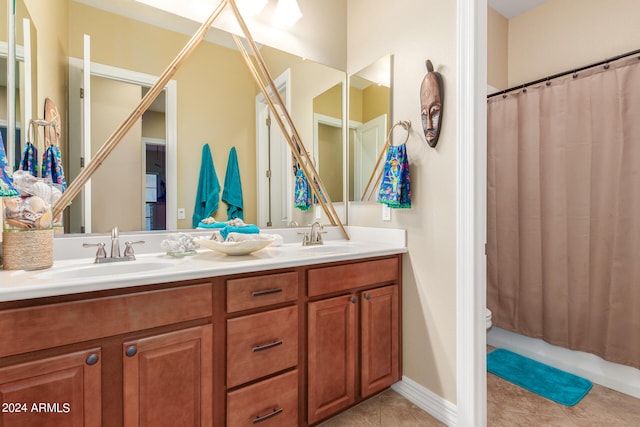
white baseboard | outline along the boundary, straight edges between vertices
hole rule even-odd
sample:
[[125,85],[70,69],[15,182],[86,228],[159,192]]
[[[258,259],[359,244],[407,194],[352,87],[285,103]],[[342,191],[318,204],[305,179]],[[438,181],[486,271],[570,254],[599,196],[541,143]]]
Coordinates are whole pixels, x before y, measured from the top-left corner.
[[592,354],[568,349],[552,345],[541,340],[528,337],[498,328],[493,327],[487,335],[487,344],[496,347],[502,347],[538,361],[588,379],[593,382],[640,399],[640,370],[627,366],[610,362]]
[[404,375],[401,382],[392,385],[392,389],[446,425],[452,427],[457,425],[457,406],[439,396]]

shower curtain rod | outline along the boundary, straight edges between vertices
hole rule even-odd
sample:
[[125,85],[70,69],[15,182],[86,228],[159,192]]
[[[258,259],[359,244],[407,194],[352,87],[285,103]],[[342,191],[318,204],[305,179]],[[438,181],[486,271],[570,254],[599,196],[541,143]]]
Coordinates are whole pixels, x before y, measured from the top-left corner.
[[[606,59],[602,61],[581,67],[569,70],[539,79],[503,90],[487,95],[487,99],[491,98],[498,95],[503,95],[515,90],[526,88],[526,87],[551,80],[560,77],[570,74],[579,72],[584,70],[603,65],[607,66],[611,62],[627,57],[640,54],[640,49],[638,49],[633,51],[621,54],[611,58]],[[639,55],[638,59],[640,59]]]

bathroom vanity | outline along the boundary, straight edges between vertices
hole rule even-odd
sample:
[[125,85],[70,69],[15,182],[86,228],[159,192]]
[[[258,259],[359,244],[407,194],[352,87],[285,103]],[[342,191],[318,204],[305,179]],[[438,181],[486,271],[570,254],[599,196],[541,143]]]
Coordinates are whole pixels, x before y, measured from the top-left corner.
[[[138,257],[139,272],[122,268],[122,272],[103,274],[88,268],[74,275],[73,260],[57,262],[52,269],[35,272],[1,272],[0,309],[0,424],[6,426],[252,426],[312,426],[384,389],[401,379],[401,278],[403,245],[342,242],[307,249],[291,244],[265,249],[250,256],[230,257],[200,250],[196,256],[177,259],[161,254],[143,254]],[[51,277],[47,285],[28,284],[44,276]]]

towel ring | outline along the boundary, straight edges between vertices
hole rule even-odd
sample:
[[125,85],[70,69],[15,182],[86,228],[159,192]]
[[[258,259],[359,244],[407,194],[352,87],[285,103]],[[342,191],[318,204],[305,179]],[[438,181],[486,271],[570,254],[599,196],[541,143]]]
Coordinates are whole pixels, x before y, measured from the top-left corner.
[[[405,145],[409,138],[409,132],[411,128],[411,121],[409,120],[403,120],[395,123],[391,128],[389,132],[387,137],[387,141],[391,142],[391,138],[394,128],[398,126],[402,126],[406,131],[406,136],[404,141],[400,144],[398,145]],[[391,143],[390,143],[390,145],[396,145]]]

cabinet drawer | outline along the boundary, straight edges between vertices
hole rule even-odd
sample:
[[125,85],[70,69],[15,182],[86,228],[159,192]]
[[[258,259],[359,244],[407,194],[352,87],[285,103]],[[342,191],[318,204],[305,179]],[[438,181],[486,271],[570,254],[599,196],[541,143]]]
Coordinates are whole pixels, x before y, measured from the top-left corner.
[[336,292],[349,290],[358,287],[390,282],[397,280],[399,266],[398,257],[368,261],[336,266],[312,269],[308,271],[308,295],[311,297]]
[[0,312],[0,342],[12,344],[0,346],[0,357],[85,341],[191,320],[212,316],[212,290],[210,284],[197,285],[151,291],[112,297],[98,298],[79,301],[8,310]]
[[259,425],[263,427],[296,427],[298,423],[298,371],[296,370],[278,376],[240,389],[227,394],[227,427],[239,427]]
[[227,387],[231,388],[241,384],[279,371],[297,365],[298,353],[298,308],[295,306],[236,318],[227,321]]
[[298,275],[295,271],[286,273],[275,274],[228,280],[226,285],[227,295],[227,312],[230,313],[280,303],[296,300],[298,296]]

